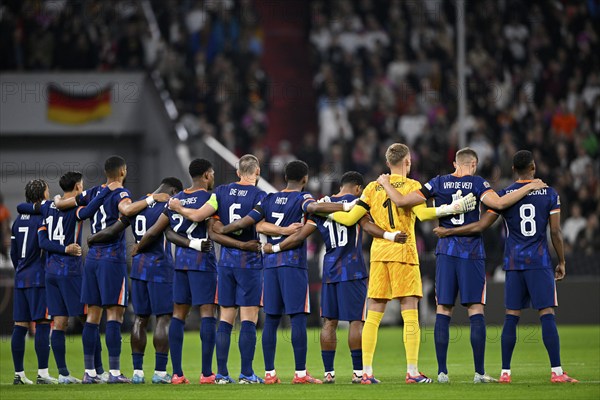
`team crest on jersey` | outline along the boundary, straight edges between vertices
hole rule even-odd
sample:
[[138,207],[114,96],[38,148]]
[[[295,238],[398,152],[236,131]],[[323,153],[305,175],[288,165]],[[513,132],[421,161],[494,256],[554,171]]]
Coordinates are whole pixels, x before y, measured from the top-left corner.
[[485,186],[483,187],[490,188],[490,184],[486,181],[484,181],[483,185]]
[[426,183],[425,186],[426,189],[431,190],[432,188],[431,184],[430,183]]
[[312,198],[312,195],[310,194],[305,194],[303,197],[304,200]]
[[121,192],[120,195],[121,200],[122,198],[127,197],[127,193],[125,192]]

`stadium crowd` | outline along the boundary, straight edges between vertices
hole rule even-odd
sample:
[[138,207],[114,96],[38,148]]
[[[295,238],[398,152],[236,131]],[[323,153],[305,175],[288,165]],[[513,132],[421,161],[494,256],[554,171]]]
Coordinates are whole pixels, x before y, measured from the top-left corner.
[[[99,71],[159,69],[192,138],[214,134],[231,150],[252,149],[262,163],[299,158],[311,165],[311,192],[330,195],[345,170],[358,170],[370,181],[386,170],[383,154],[389,143],[400,141],[409,145],[413,153],[413,177],[421,182],[452,169],[452,161],[458,146],[456,87],[455,10],[451,3],[439,1],[418,2],[358,0],[312,1],[310,38],[314,63],[314,89],[318,96],[319,136],[306,135],[302,144],[292,150],[284,140],[277,149],[265,150],[256,145],[266,135],[269,80],[261,65],[262,39],[260,19],[251,2],[151,1],[161,33],[160,41],[151,35],[138,2],[93,0],[64,2],[6,1],[1,7],[1,47],[7,50],[0,61],[1,70],[95,70]],[[599,206],[600,64],[600,10],[594,1],[564,1],[552,2],[487,1],[467,2],[465,20],[467,44],[467,144],[479,153],[479,173],[500,189],[512,180],[510,156],[519,148],[533,149],[540,177],[561,193],[563,221],[568,254],[592,254],[600,248]],[[436,241],[429,224],[418,224],[420,250],[433,250]],[[492,266],[499,265],[500,249],[489,249]],[[497,226],[485,234],[497,238],[503,231]]]
[[[569,254],[592,254],[600,249],[598,220],[600,192],[599,177],[600,97],[600,32],[599,28],[600,11],[593,1],[521,2],[476,1],[466,3],[467,120],[467,145],[479,153],[479,173],[500,189],[512,182],[511,157],[518,149],[527,148],[534,152],[539,176],[561,193],[563,226]],[[400,141],[409,145],[413,153],[413,177],[422,182],[438,174],[450,172],[458,143],[456,90],[455,8],[450,2],[354,1],[313,1],[310,40],[314,50],[314,89],[318,92],[319,146],[326,164],[340,159],[336,173],[355,168],[371,180],[386,170],[381,154],[390,142]],[[428,225],[421,223],[421,248],[433,249],[435,244]],[[497,226],[487,235],[500,236],[502,230]],[[488,254],[500,254],[488,247]],[[500,240],[486,240],[490,245]]]

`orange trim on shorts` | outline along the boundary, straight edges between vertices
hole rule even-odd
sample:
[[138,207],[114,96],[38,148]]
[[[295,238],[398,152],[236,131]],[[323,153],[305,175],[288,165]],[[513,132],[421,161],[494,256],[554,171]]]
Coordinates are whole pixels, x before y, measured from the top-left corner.
[[125,281],[125,277],[122,282],[122,284],[118,300],[118,304],[123,306],[125,305],[124,303]]
[[484,282],[484,287],[482,293],[481,300],[481,304],[485,305],[486,301],[486,291],[487,281]]
[[310,312],[310,307],[309,290],[309,286],[307,285],[305,301],[304,310],[306,313]]
[[215,293],[214,304],[218,304],[218,283],[215,291]]

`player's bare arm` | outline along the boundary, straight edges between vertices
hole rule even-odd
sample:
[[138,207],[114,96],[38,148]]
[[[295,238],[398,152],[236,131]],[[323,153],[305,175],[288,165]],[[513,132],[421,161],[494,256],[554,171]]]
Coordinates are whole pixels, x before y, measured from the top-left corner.
[[226,247],[239,249],[245,251],[256,252],[260,252],[260,242],[257,240],[253,240],[245,242],[237,240],[227,235],[216,233],[213,228],[216,223],[223,224],[213,219],[208,219],[208,230],[209,238],[214,241]]
[[377,225],[370,220],[368,216],[364,215],[359,222],[359,223],[363,230],[370,235],[375,238],[382,238],[393,241],[397,243],[405,243],[409,235],[405,232],[400,231],[394,232],[388,232],[382,229]]
[[256,231],[259,233],[264,234],[268,236],[289,236],[299,231],[303,227],[303,223],[294,223],[284,227],[271,223],[262,220],[256,224]]
[[488,207],[497,210],[502,210],[511,206],[533,191],[548,187],[548,185],[539,179],[535,179],[535,180],[512,192],[500,197],[495,191],[491,190],[485,193],[481,199],[482,202]]
[[308,213],[313,214],[319,213],[320,214],[328,214],[340,211],[350,211],[355,205],[357,200],[348,203],[326,202],[312,202],[306,206],[306,210]]
[[433,229],[433,231],[437,236],[441,238],[449,236],[465,236],[477,234],[483,231],[489,227],[498,219],[499,215],[495,213],[490,212],[486,212],[479,221],[469,224],[453,228],[446,228],[439,226]]
[[187,208],[182,205],[179,199],[173,198],[170,200],[168,205],[171,210],[178,213],[188,220],[196,222],[201,222],[205,220],[211,216],[217,211],[218,207],[215,194],[213,194],[207,202],[203,206],[198,209]]
[[560,222],[560,213],[556,212],[551,215],[549,220],[550,224],[550,230],[551,240],[559,261],[555,269],[555,279],[558,281],[562,280],[566,274],[566,264],[564,252],[564,246],[561,227]]
[[236,231],[242,229],[249,227],[257,223],[252,217],[246,216],[233,222],[227,225],[223,225],[223,224],[219,222],[214,224],[213,228],[216,233],[223,234],[228,234]]
[[169,194],[163,193],[155,193],[150,195],[145,199],[134,202],[130,199],[125,199],[119,203],[118,208],[120,213],[125,216],[130,217],[138,214],[147,207],[155,202],[167,202],[170,198]]
[[115,240],[121,232],[122,232],[130,225],[129,220],[124,218],[120,218],[117,222],[110,226],[88,237],[87,242],[88,246],[95,243],[106,243]]
[[302,245],[302,244],[312,233],[316,231],[317,227],[310,223],[306,223],[300,230],[288,237],[279,244],[274,246],[270,243],[263,245],[263,251],[268,254],[277,253],[275,252],[283,251],[296,248]]
[[146,232],[136,247],[136,253],[144,252],[145,249],[157,239],[160,237],[160,236],[169,225],[170,223],[169,218],[165,214],[161,214],[155,224],[149,229]]
[[403,196],[397,189],[393,187],[390,181],[390,174],[381,174],[377,180],[377,183],[383,187],[386,193],[392,202],[398,207],[411,207],[425,202],[425,199],[416,191],[411,192]]
[[211,240],[203,239],[189,239],[181,235],[176,232],[169,226],[165,229],[164,233],[167,240],[168,241],[180,247],[186,247],[195,249],[202,252],[210,252],[213,246]]

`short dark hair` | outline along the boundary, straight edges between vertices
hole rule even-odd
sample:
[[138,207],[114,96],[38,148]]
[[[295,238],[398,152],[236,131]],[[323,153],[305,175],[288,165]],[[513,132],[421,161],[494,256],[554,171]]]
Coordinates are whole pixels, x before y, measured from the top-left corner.
[[27,203],[37,203],[46,199],[44,195],[45,191],[48,186],[44,180],[40,179],[35,179],[28,182],[25,187],[25,195]]
[[117,155],[113,155],[106,159],[104,166],[104,170],[107,176],[114,177],[120,168],[126,166],[126,162],[125,159]]
[[344,173],[341,179],[341,183],[340,186],[343,186],[347,184],[351,184],[359,186],[364,187],[364,180],[363,176],[359,172],[353,171],[349,171],[345,173]]
[[180,192],[183,190],[183,186],[182,181],[175,177],[167,177],[162,180],[161,183],[162,184],[173,188]]
[[534,162],[533,153],[527,150],[521,150],[516,152],[513,158],[513,166],[516,172],[519,173],[525,172],[531,167]]
[[189,173],[192,178],[199,177],[201,176],[212,168],[212,166],[211,162],[205,159],[195,159],[190,163],[189,168]]
[[75,171],[69,171],[60,177],[59,184],[62,190],[66,192],[73,190],[75,186],[78,182],[82,181],[82,173]]
[[295,160],[286,164],[285,169],[285,175],[286,181],[300,182],[304,177],[308,175],[309,170],[308,165],[303,161],[299,160]]

